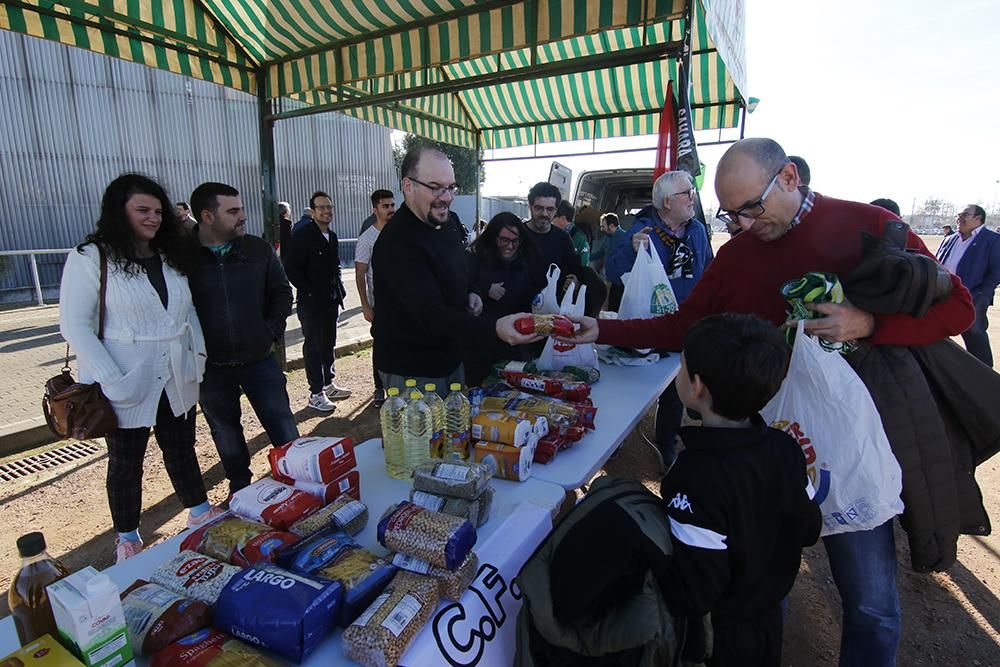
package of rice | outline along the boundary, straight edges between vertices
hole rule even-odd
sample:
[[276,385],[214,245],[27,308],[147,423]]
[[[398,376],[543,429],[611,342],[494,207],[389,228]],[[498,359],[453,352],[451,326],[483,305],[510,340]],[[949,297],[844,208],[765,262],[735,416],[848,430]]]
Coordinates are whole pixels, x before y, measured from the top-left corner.
[[211,606],[215,605],[222,590],[231,579],[240,572],[241,568],[224,563],[216,559],[192,551],[182,550],[178,554],[155,570],[151,577],[151,581],[179,595],[199,601]]
[[339,497],[332,503],[313,514],[297,522],[290,527],[290,532],[301,537],[308,535],[330,523],[351,535],[355,535],[364,529],[368,521],[369,515],[368,507],[363,503],[347,493]]
[[240,518],[231,513],[225,513],[189,534],[181,543],[181,549],[195,551],[242,567],[246,567],[260,561],[274,562],[279,549],[298,542],[299,537],[291,533],[276,530],[264,524]]
[[360,473],[356,469],[350,471],[328,483],[309,482],[296,480],[292,484],[294,488],[311,494],[320,498],[325,504],[329,504],[342,495],[348,494],[356,499],[360,499]]
[[453,601],[458,601],[475,578],[479,567],[478,558],[474,551],[470,553],[458,568],[454,570],[446,570],[416,558],[399,553],[395,554],[392,559],[392,564],[403,570],[433,577],[438,582],[441,598]]
[[267,453],[273,476],[277,479],[290,483],[294,480],[327,484],[356,466],[356,461],[352,439],[344,437],[301,437],[287,444],[273,448]]
[[345,592],[339,622],[344,628],[355,619],[383,590],[398,570],[386,560],[358,546],[340,551],[332,562],[315,572],[315,576],[336,580],[345,586]]
[[122,606],[129,637],[134,651],[140,655],[152,655],[172,643],[188,635],[211,625],[211,611],[204,603],[182,597],[156,584],[138,579],[121,594]]
[[412,503],[404,501],[389,508],[378,523],[377,537],[380,544],[388,549],[410,555],[447,569],[454,569],[459,566],[471,550],[477,539],[476,529],[471,522],[460,518],[426,509]]
[[259,563],[235,576],[221,593],[214,614],[214,624],[216,628],[260,647],[268,649],[297,663],[305,659],[334,628],[337,620],[344,589],[341,583],[289,572],[269,563]]
[[230,511],[243,518],[264,523],[279,530],[287,530],[289,526],[297,521],[318,511],[324,505],[321,499],[273,479],[264,478],[236,492],[230,500]]
[[450,461],[445,463],[433,462],[422,464],[415,469],[413,475],[413,489],[434,494],[462,498],[471,500],[479,496],[488,483],[492,475],[489,469],[476,463],[457,461]]
[[282,667],[280,662],[256,650],[247,644],[211,628],[206,628],[185,637],[171,644],[157,653],[151,663],[151,667]]
[[395,667],[406,650],[432,615],[439,601],[438,583],[432,578],[404,571],[399,571],[382,594],[343,632],[342,641],[345,656],[368,667]]
[[476,499],[470,500],[432,494],[423,491],[411,490],[410,495],[410,501],[424,508],[467,519],[478,528],[484,524],[489,518],[494,492],[493,486],[488,485]]
[[286,569],[299,573],[310,574],[332,562],[341,551],[357,546],[353,538],[333,524],[328,524],[299,542],[279,552],[277,559],[277,564]]

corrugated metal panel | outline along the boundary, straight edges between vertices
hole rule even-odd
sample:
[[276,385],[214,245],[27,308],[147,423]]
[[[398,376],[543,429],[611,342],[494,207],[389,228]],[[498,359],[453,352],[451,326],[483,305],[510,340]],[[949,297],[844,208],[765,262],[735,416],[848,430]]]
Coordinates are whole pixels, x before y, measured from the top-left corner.
[[[173,200],[186,200],[199,183],[212,180],[230,183],[242,192],[253,234],[262,233],[262,219],[256,98],[232,89],[6,31],[0,31],[0,96],[6,107],[0,118],[0,250],[71,247],[92,229],[106,184],[124,171],[139,171],[159,180]],[[392,158],[389,130],[338,113],[281,121],[275,127],[278,198],[290,202],[296,220],[313,190],[327,190],[335,202],[335,230],[340,238],[356,238],[361,222],[371,213],[369,192],[380,187],[398,188],[398,178]],[[14,257],[6,274],[0,277],[0,302],[4,291],[32,285],[28,260]],[[63,260],[60,256],[38,257],[42,286],[59,285]],[[353,244],[345,243],[342,260],[353,261]]]

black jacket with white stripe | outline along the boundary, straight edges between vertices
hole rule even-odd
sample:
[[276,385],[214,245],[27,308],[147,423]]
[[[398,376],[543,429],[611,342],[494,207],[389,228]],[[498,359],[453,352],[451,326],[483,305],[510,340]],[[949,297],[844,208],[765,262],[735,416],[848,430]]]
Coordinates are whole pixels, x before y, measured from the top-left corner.
[[679,432],[685,446],[661,484],[661,494],[671,521],[674,555],[668,572],[661,579],[661,586],[674,615],[692,616],[712,612],[713,623],[718,626],[751,620],[760,612],[775,606],[789,593],[798,571],[803,547],[816,543],[821,529],[821,512],[812,500],[813,490],[806,473],[804,452],[791,436],[769,427],[756,415],[748,428],[683,427]]

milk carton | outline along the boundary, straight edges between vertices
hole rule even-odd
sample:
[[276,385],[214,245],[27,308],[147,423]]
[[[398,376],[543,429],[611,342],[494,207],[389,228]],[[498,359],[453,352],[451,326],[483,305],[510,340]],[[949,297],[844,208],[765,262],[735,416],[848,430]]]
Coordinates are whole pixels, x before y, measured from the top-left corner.
[[98,573],[93,567],[88,567],[48,586],[47,590],[58,630],[64,644],[72,649],[87,667],[134,667],[133,652],[127,636],[125,619],[117,588],[106,575]]

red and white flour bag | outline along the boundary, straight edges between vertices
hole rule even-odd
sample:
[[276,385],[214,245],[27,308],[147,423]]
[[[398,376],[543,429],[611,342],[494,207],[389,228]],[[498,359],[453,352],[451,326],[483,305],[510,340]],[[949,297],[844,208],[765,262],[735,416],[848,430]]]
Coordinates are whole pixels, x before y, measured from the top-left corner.
[[272,448],[268,453],[268,457],[274,478],[289,483],[293,481],[313,482],[327,484],[356,466],[353,441],[346,437],[302,437],[284,445]]
[[264,478],[236,492],[230,500],[230,511],[243,518],[264,523],[278,530],[287,531],[291,524],[318,511],[324,504],[320,498],[275,480]]
[[322,499],[325,506],[329,504],[345,493],[350,494],[355,500],[360,500],[360,473],[356,470],[351,470],[327,484],[302,481],[295,481],[293,485],[295,489],[308,493]]

